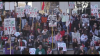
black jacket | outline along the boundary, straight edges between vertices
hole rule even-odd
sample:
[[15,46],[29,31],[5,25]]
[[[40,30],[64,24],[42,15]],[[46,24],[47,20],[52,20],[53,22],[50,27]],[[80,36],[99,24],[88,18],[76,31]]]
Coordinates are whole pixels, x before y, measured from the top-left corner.
[[28,48],[33,48],[33,43],[32,42],[28,42],[27,45]]
[[78,54],[84,53],[82,54],[85,54],[85,51],[83,49],[83,53],[81,49],[80,51],[79,49]]
[[20,50],[14,50],[14,54],[21,54]]
[[76,42],[77,43],[73,42],[73,48],[78,47],[78,43]]
[[100,51],[100,47],[96,50],[99,51]]
[[42,42],[37,43],[39,42],[36,42],[35,44],[36,50],[38,46],[39,48],[40,43],[42,45]]

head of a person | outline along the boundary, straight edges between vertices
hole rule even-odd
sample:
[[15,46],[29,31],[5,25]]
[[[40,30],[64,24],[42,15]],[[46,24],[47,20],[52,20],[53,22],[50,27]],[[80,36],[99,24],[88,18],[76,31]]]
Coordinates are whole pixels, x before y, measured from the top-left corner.
[[91,46],[91,50],[94,50],[94,46]]
[[78,39],[74,38],[74,42],[77,42],[77,40]]
[[17,50],[20,48],[17,46],[14,48]]
[[2,12],[0,9],[0,14],[1,16]]
[[76,27],[74,27],[74,31],[76,31]]
[[63,31],[63,28],[61,28],[61,31]]
[[97,13],[95,13],[95,16],[97,16]]
[[34,35],[32,33],[29,35]]
[[63,51],[63,48],[61,47],[59,47],[59,51]]
[[60,32],[56,33],[59,35],[60,35]]
[[31,39],[29,39],[29,42],[31,42]]
[[83,46],[80,46],[80,49],[83,50]]
[[100,43],[99,46],[100,48]]
[[62,14],[65,15],[65,13]]
[[51,47],[48,47],[48,51],[51,51]]
[[84,32],[84,35],[86,35],[86,32]]
[[22,38],[20,38],[19,40],[21,43],[22,39]]
[[43,39],[43,43],[44,42],[47,40]]
[[41,37],[42,35],[40,32],[39,36]]
[[42,49],[42,45],[40,43],[39,47],[40,51]]
[[37,24],[40,26],[40,23]]

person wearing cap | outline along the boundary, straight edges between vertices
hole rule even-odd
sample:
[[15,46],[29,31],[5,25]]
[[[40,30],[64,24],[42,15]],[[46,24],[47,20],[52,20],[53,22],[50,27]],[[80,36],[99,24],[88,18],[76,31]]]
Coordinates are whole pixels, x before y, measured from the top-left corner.
[[85,46],[85,43],[88,39],[88,35],[87,37],[86,32],[83,32],[85,33],[81,35],[81,44],[82,42]]
[[88,54],[97,54],[97,52],[94,48],[94,46],[91,46],[87,53]]

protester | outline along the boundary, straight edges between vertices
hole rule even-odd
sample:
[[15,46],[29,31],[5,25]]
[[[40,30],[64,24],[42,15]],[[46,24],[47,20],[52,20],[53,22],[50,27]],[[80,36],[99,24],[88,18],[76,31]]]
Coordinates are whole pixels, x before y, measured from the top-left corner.
[[31,41],[33,40],[29,39],[29,41],[27,43],[27,47],[29,48],[33,48],[34,47],[33,43],[35,43]]
[[16,46],[14,52],[14,54],[21,54],[20,49],[19,50],[18,46]]
[[63,49],[64,48],[60,47],[59,48],[58,54],[64,54]]
[[97,52],[94,48],[94,46],[90,46],[92,47],[88,50],[87,54],[97,54]]
[[18,45],[21,46],[25,46],[25,44],[22,40],[22,38],[20,38],[19,41]]
[[85,54],[85,49],[84,51],[83,46],[80,46],[80,51],[79,49],[78,54],[83,55]]
[[38,54],[40,55],[43,54],[41,55],[46,54],[44,48],[43,50],[42,45],[39,45],[39,48],[37,48],[35,54]]
[[24,51],[23,49],[22,54],[29,54],[27,55],[31,54],[29,52],[29,48],[24,48]]
[[49,47],[48,46],[47,53],[48,54],[52,54],[52,49]]

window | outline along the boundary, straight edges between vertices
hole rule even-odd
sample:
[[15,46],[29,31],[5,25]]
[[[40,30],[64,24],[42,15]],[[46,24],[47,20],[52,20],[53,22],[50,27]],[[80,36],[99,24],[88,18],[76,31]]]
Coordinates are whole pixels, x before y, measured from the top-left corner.
[[18,7],[25,7],[26,3],[27,2],[18,2]]
[[32,2],[28,2],[28,5],[32,7]]

